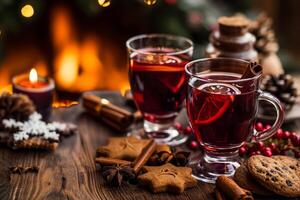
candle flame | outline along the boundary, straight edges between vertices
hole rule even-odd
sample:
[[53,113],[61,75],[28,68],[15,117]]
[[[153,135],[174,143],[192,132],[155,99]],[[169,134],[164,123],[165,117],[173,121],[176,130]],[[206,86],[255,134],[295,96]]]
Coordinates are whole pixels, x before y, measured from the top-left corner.
[[37,83],[38,81],[38,76],[37,72],[35,68],[32,68],[29,75],[29,79],[31,83]]

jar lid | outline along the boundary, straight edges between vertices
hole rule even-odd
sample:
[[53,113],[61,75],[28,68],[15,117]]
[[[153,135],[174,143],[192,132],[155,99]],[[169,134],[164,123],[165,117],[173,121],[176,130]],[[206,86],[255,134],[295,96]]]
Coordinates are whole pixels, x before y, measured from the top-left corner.
[[221,17],[218,19],[219,29],[221,33],[221,34],[228,35],[242,35],[248,32],[249,24],[250,24],[249,20],[242,16],[224,17],[226,16],[222,17]]

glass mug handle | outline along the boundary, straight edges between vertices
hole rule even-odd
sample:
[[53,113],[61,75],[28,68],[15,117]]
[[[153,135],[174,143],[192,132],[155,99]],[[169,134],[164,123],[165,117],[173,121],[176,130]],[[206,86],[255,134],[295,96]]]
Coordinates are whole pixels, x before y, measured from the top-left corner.
[[276,110],[276,119],[274,123],[270,129],[257,132],[258,131],[255,131],[254,136],[255,136],[257,140],[263,140],[267,139],[273,135],[279,129],[283,122],[284,118],[284,111],[282,106],[279,100],[271,94],[260,91],[259,92],[258,101],[266,101],[274,106]]

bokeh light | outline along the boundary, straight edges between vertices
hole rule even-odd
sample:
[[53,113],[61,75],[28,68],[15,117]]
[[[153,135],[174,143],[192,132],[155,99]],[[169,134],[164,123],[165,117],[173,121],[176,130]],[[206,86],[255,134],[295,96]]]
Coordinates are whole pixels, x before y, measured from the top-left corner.
[[34,14],[34,9],[31,5],[27,4],[28,5],[23,6],[21,10],[22,17],[23,16],[27,18],[29,18],[33,16]]
[[150,6],[155,4],[156,2],[156,0],[144,0],[144,1],[147,5],[151,5]]
[[108,7],[111,3],[111,1],[109,0],[98,0],[98,4],[102,7]]

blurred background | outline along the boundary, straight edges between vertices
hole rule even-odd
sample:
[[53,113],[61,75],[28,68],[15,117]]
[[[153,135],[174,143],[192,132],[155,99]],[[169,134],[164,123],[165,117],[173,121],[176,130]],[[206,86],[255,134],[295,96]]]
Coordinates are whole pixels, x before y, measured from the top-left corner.
[[300,28],[299,24],[300,16],[299,10],[300,1],[294,0],[281,1],[275,0],[180,0],[53,0],[49,1],[33,0],[0,0],[0,89],[9,86],[12,77],[17,74],[28,73],[31,68],[35,67],[40,75],[54,77],[59,95],[75,96],[84,90],[103,89],[108,89],[124,91],[129,88],[127,74],[125,41],[132,36],[143,33],[163,32],[186,36],[192,39],[196,45],[195,58],[204,57],[203,53],[208,43],[209,34],[217,27],[216,21],[218,17],[233,15],[237,13],[245,15],[254,21],[262,11],[273,20],[271,27],[274,31],[280,48],[277,53],[286,72],[291,73],[297,77],[300,61]]

